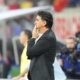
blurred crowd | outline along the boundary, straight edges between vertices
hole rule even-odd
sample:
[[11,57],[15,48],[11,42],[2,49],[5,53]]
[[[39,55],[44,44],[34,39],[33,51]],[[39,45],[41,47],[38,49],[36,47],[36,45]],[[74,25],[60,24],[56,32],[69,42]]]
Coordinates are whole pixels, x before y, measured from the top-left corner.
[[[0,0],[0,11],[10,10],[21,9],[34,7],[39,6],[53,5],[54,5],[54,2],[58,2],[62,0],[13,0],[12,1],[10,0]],[[80,6],[80,0],[63,0],[61,1],[63,2],[64,1],[64,5],[67,1],[70,3],[68,3],[68,7],[73,7]]]
[[7,10],[7,9],[11,10],[18,9],[31,8],[31,7],[40,6],[51,5],[52,0],[0,0],[0,9]]

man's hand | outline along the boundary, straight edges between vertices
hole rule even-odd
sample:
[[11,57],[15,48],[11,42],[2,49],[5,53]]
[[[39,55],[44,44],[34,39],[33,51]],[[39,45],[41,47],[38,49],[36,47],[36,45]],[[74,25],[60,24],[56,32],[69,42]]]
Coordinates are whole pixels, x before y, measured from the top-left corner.
[[35,26],[32,33],[32,38],[37,38],[39,36],[39,32],[37,28],[35,27],[37,26]]

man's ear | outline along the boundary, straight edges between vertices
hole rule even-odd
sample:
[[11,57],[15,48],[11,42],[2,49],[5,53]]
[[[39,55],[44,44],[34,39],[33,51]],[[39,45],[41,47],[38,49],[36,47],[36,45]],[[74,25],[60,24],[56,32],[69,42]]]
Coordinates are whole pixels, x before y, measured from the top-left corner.
[[46,21],[43,21],[44,25],[45,27],[46,25]]

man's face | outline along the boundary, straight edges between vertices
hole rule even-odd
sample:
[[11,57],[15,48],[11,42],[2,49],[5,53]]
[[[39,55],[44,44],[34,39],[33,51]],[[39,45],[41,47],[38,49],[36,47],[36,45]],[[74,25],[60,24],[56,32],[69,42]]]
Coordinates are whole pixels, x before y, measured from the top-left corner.
[[40,16],[37,15],[35,20],[35,24],[36,28],[40,29],[41,28],[45,26],[46,25],[46,21],[42,20]]
[[72,49],[76,48],[75,47],[76,42],[72,39],[68,39],[67,38],[66,43],[67,48]]
[[26,32],[21,32],[20,36],[19,40],[20,38],[20,43],[24,45],[26,41],[27,43],[28,40],[28,36],[24,33]]

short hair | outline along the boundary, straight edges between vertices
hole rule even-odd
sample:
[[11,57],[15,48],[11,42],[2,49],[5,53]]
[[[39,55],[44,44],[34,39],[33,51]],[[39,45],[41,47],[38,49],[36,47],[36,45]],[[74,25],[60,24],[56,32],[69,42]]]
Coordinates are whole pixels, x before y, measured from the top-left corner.
[[30,30],[24,30],[24,32],[28,37],[29,40],[32,36],[32,34]]
[[50,29],[52,28],[53,22],[53,17],[51,13],[49,12],[44,11],[40,11],[36,14],[38,15],[42,18],[41,19],[46,21],[46,27]]

